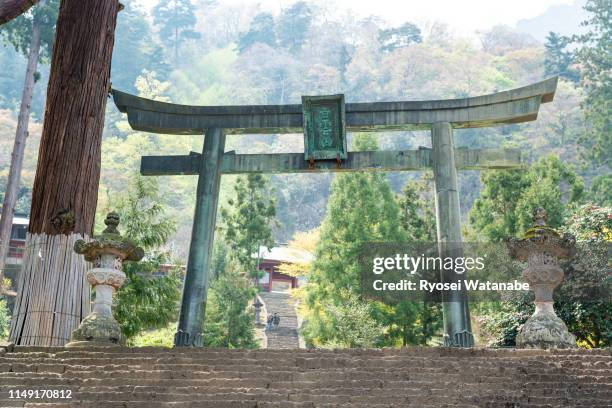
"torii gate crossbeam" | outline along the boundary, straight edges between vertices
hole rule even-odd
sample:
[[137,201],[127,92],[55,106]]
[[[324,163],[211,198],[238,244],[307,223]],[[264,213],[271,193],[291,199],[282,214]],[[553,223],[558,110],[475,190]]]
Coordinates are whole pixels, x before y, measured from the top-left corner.
[[[201,346],[201,336],[221,175],[253,172],[274,173],[349,171],[407,171],[431,168],[434,176],[437,232],[440,256],[455,250],[454,244],[462,243],[457,171],[463,169],[513,168],[521,165],[520,151],[513,149],[455,149],[452,129],[495,126],[535,120],[541,103],[552,101],[558,83],[556,77],[524,87],[482,96],[448,100],[360,103],[345,104],[345,128],[350,131],[385,131],[431,129],[432,148],[406,151],[349,152],[341,163],[325,160],[315,162],[306,160],[303,153],[271,154],[238,154],[224,151],[226,134],[246,134],[297,133],[302,131],[304,117],[302,105],[208,106],[179,105],[149,100],[113,90],[114,101],[120,111],[127,114],[132,129],[163,134],[205,134],[203,152],[181,156],[146,156],[142,158],[141,171],[142,175],[198,175],[196,206],[179,322],[175,339],[175,346]],[[470,347],[473,343],[466,292],[454,292],[453,297],[443,301],[444,341],[445,346]]]

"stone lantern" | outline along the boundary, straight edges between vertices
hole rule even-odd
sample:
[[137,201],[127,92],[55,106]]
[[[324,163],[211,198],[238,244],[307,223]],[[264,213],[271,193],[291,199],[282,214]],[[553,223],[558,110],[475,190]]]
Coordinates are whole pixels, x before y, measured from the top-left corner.
[[112,301],[113,293],[123,285],[126,276],[122,270],[122,261],[139,261],[144,255],[144,251],[130,240],[121,236],[117,228],[120,220],[118,213],[110,212],[104,222],[107,227],[100,236],[94,236],[92,241],[88,242],[81,240],[76,241],[74,247],[75,252],[84,255],[86,261],[93,263],[93,269],[89,270],[86,276],[95,294],[95,298],[92,311],[72,333],[71,340],[65,347],[108,346],[116,346],[121,345],[123,340],[119,325],[112,315]]
[[534,225],[526,233],[522,239],[511,238],[508,242],[511,258],[527,261],[527,267],[523,270],[522,277],[529,285],[535,296],[535,312],[527,321],[522,328],[516,339],[517,348],[576,348],[576,337],[569,332],[565,324],[555,313],[553,306],[553,290],[563,281],[564,273],[558,263],[559,258],[571,258],[575,253],[575,237],[570,234],[561,235],[556,231],[546,225],[546,211],[542,208],[537,208],[534,212],[533,219]]

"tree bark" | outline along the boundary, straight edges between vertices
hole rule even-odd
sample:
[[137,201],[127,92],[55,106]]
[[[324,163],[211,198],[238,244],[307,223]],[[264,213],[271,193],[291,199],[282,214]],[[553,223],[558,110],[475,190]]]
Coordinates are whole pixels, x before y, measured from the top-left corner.
[[28,10],[39,1],[37,0],[0,0],[0,25],[6,23],[24,13]]
[[[29,51],[28,60],[21,102],[14,145],[11,157],[11,162],[0,221],[0,295],[2,295],[3,287],[1,283],[3,279],[6,260],[10,243],[11,233],[14,211],[17,199],[21,175],[25,147],[28,134],[28,127],[36,73],[40,49],[40,39],[41,23],[38,18],[34,18],[32,22],[32,33]],[[40,5],[44,5],[46,0],[42,0]]]
[[82,257],[73,252],[74,241],[79,238],[88,239],[93,229],[100,173],[101,139],[104,122],[104,114],[109,86],[110,67],[117,14],[120,8],[118,0],[63,0],[60,7],[46,103],[45,117],[33,192],[31,214],[24,260],[11,328],[11,340],[17,344],[48,346],[66,344],[71,332],[89,312],[89,286],[83,276],[88,267]]

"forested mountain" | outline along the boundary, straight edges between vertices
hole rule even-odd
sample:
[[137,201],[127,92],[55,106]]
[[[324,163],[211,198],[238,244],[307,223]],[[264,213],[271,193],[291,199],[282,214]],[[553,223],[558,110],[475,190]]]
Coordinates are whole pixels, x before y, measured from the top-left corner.
[[529,34],[540,41],[544,41],[550,31],[569,36],[582,31],[581,24],[587,17],[587,13],[583,8],[585,4],[585,0],[575,0],[570,4],[557,4],[550,7],[543,13],[535,17],[526,19],[519,20],[516,25],[516,29]]
[[[298,1],[275,16],[254,6],[236,7],[206,0],[165,2],[149,11],[142,8],[133,0],[124,0],[125,9],[119,13],[111,79],[114,88],[147,97],[176,103],[210,105],[300,103],[300,95],[344,93],[348,102],[458,98],[489,93],[532,83],[545,77],[546,47],[530,35],[507,27],[494,27],[481,35],[481,45],[455,35],[441,22],[417,27],[408,17],[403,25],[392,27],[377,18],[356,19],[350,15],[330,15],[324,7]],[[554,102],[543,106],[537,122],[493,128],[462,130],[456,132],[458,147],[520,147],[530,162],[552,152],[568,163],[581,164],[579,138],[586,131],[580,104],[584,94],[577,83],[561,79]],[[103,142],[102,172],[98,208],[100,214],[113,206],[139,168],[141,155],[180,154],[201,150],[203,138],[198,136],[165,136],[132,131],[123,115],[109,102]],[[276,242],[287,242],[296,231],[304,231],[319,226],[323,218],[333,175],[293,175],[270,176],[270,185],[276,194],[278,226],[275,232]],[[25,66],[24,58],[7,45],[0,48],[0,194],[6,179],[15,131],[15,118]],[[173,176],[159,180],[161,194],[170,214],[178,223],[177,233],[172,239],[176,255],[184,256],[187,252],[195,198],[196,176]],[[228,137],[228,149],[242,153],[302,151],[302,135],[242,135]],[[44,86],[38,86],[34,97],[32,117],[22,180],[21,208],[27,209],[28,193],[33,181],[44,103]],[[393,132],[376,135],[380,149],[404,149],[430,146],[429,134],[425,132]],[[462,212],[466,215],[480,190],[479,173],[466,171],[460,177]],[[388,179],[397,193],[406,180],[419,174],[388,174]],[[221,203],[231,194],[233,177],[224,176]],[[582,165],[579,170],[588,183],[595,173]],[[42,65],[40,80],[46,83],[48,66]]]

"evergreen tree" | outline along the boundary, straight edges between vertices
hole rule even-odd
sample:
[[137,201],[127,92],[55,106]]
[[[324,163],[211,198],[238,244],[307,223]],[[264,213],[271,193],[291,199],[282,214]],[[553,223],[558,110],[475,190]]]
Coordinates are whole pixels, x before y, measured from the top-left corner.
[[589,19],[582,24],[590,29],[586,34],[575,37],[580,47],[577,53],[577,60],[580,65],[582,80],[582,85],[586,95],[583,105],[588,126],[587,132],[579,138],[579,142],[582,146],[584,159],[595,168],[609,169],[612,149],[612,20],[611,16],[612,0],[587,0],[584,9],[591,14]]
[[200,34],[193,30],[196,23],[195,8],[190,0],[161,0],[153,9],[153,13],[154,22],[159,29],[160,40],[169,48],[173,49],[175,65],[178,61],[179,47],[185,40],[200,38]]
[[162,248],[175,230],[175,223],[165,215],[165,209],[160,200],[157,183],[152,179],[147,179],[137,176],[125,195],[118,200],[117,210],[121,218],[120,230],[123,235],[131,239],[145,250],[146,258],[139,262],[126,262],[123,269],[128,279],[116,294],[116,305],[113,310],[115,317],[120,324],[123,334],[129,339],[144,330],[163,328],[178,317],[178,303],[180,299],[180,277],[177,269],[171,269],[170,272],[159,277],[154,275],[160,271],[160,267],[172,262],[169,253]]
[[415,24],[408,22],[399,27],[380,30],[378,37],[381,45],[381,51],[386,52],[392,52],[396,50],[407,46],[414,43],[422,43],[421,31]]
[[40,25],[40,40],[38,62],[48,64],[50,60],[53,44],[55,32],[55,25],[57,18],[59,6],[59,0],[47,0],[40,3],[24,14],[0,27],[0,37],[5,44],[10,45],[17,51],[26,57],[30,52],[34,27],[34,22],[38,21]]
[[162,81],[169,75],[169,66],[163,57],[161,47],[154,41],[147,15],[140,5],[133,0],[122,1],[124,8],[118,15],[116,31],[116,39],[113,51],[113,61],[111,74],[113,87],[129,92],[136,93],[135,82],[144,69],[155,72]]
[[[401,229],[399,207],[383,174],[367,172],[338,174],[332,185],[326,215],[320,230],[320,239],[316,248],[316,259],[308,276],[308,282],[305,291],[305,299],[307,307],[306,323],[303,331],[307,341],[315,345],[345,344],[350,335],[343,329],[354,328],[353,324],[344,324],[339,320],[341,305],[353,300],[352,296],[360,296],[360,273],[359,254],[365,244],[372,242],[402,242],[406,236]],[[369,135],[357,138],[356,150],[374,150],[376,146],[373,138]],[[372,318],[376,320],[377,306],[368,306]],[[365,330],[363,342],[369,342],[371,331]],[[349,343],[360,344],[358,340],[353,338]],[[376,326],[368,325],[373,330],[377,331]],[[359,298],[360,303],[366,302]]]
[[568,212],[568,205],[579,202],[583,198],[584,188],[582,180],[575,172],[573,166],[563,163],[557,156],[548,156],[542,158],[528,169],[510,170],[494,170],[482,172],[481,179],[483,186],[480,197],[476,199],[469,213],[469,224],[478,235],[492,242],[499,242],[509,237],[520,235],[526,231],[531,225],[531,219],[533,208],[544,207],[548,213],[548,224],[554,228],[560,227]]
[[264,12],[255,16],[251,23],[248,31],[240,36],[238,42],[238,47],[239,53],[242,53],[252,45],[258,43],[266,44],[274,48],[276,45],[276,38],[274,17],[269,13]]
[[433,199],[426,194],[432,189],[430,179],[425,178],[418,182],[409,181],[405,185],[402,193],[398,198],[398,203],[400,207],[400,216],[402,228],[406,231],[408,239],[415,242],[436,242],[436,226],[435,215],[431,204]]
[[243,348],[253,348],[257,346],[254,336],[254,315],[249,303],[254,297],[256,290],[252,285],[247,274],[239,272],[240,267],[235,260],[230,260],[225,269],[217,278],[212,281],[208,297],[206,309],[206,317],[203,329],[203,340],[206,347]]
[[244,273],[253,278],[257,278],[259,274],[258,267],[259,260],[258,256],[260,247],[273,247],[274,243],[272,228],[276,212],[274,199],[270,195],[266,178],[260,174],[252,173],[247,176],[238,178],[234,186],[235,198],[228,200],[229,208],[221,208],[221,214],[224,225],[224,237],[232,252],[231,256],[235,258]]
[[[400,339],[402,346],[419,344],[424,345],[441,329],[441,310],[439,304],[429,302],[409,301],[404,300],[397,303],[388,311],[386,322],[389,326],[388,335],[391,340]],[[407,241],[414,243],[431,243],[436,242],[436,223],[432,205],[432,198],[428,196],[428,192],[432,189],[430,177],[426,177],[419,181],[407,181],[398,200],[400,215],[401,225],[406,234]]]
[[606,207],[612,207],[612,175],[608,174],[603,174],[593,179],[589,196],[589,199],[593,201],[595,204]]
[[11,319],[6,300],[0,297],[0,341],[8,337],[10,325],[10,319]]
[[277,33],[279,44],[293,53],[299,52],[306,41],[314,16],[313,10],[305,1],[299,1],[282,11],[277,23],[278,31]]
[[572,39],[550,31],[546,39],[545,47],[546,51],[544,63],[545,75],[550,76],[558,75],[572,82],[578,82],[579,78],[578,72],[572,69],[570,66],[573,62],[574,57],[572,52],[568,51],[567,47]]

